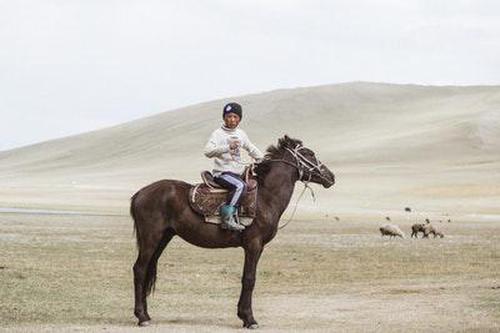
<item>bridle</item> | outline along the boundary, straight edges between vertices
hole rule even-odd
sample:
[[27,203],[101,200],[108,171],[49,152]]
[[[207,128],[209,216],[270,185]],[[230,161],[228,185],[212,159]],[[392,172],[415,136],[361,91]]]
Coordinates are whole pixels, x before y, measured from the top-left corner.
[[[307,159],[299,150],[306,149],[303,145],[297,144],[293,149],[286,147],[285,148],[293,157],[295,161],[295,165],[294,163],[284,159],[270,159],[265,161],[274,162],[279,162],[287,164],[292,166],[297,169],[299,177],[298,180],[302,182],[307,186],[311,180],[314,170],[318,172],[314,174],[327,182],[332,182],[322,175],[321,167],[324,165],[317,159],[315,163]],[[307,179],[304,179],[304,176],[307,176]]]

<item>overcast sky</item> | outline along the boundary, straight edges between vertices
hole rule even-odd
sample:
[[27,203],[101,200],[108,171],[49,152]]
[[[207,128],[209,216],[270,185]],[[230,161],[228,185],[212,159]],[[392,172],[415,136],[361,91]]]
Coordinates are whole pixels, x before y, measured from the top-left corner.
[[184,106],[223,97],[287,88],[363,80],[400,83],[472,85],[500,83],[500,1],[470,0],[403,0],[364,1],[274,0],[151,1],[137,0],[44,0],[22,1],[0,0],[0,151],[49,139],[92,130]]

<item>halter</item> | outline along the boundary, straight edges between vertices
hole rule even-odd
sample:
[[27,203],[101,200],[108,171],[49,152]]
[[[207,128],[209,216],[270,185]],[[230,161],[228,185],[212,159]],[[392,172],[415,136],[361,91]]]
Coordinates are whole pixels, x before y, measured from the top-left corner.
[[[316,164],[307,159],[304,155],[299,152],[306,147],[298,145],[293,149],[286,147],[285,149],[292,154],[297,164],[296,167],[299,173],[299,180],[306,183],[310,182],[312,175],[311,171],[316,170],[318,171],[320,178],[325,178],[321,174],[321,169],[322,163],[317,160]],[[305,182],[303,178],[304,176],[306,170],[309,174],[308,180]]]
[[[304,183],[307,188],[310,181],[313,175],[312,171],[317,170],[317,176],[326,181],[331,182],[330,180],[326,178],[322,175],[321,168],[323,165],[320,161],[316,160],[316,164],[307,159],[304,155],[299,151],[306,148],[299,144],[292,149],[287,147],[284,148],[294,157],[296,164],[293,163],[284,159],[271,159],[266,161],[275,162],[281,162],[292,166],[297,169],[299,176],[298,180]],[[305,171],[307,171],[308,180],[304,179],[305,174],[306,175]]]

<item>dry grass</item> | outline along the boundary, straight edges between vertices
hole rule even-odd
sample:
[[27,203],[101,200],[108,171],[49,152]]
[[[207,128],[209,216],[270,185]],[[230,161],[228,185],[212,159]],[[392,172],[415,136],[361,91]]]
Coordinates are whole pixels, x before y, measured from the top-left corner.
[[[341,223],[333,221],[295,221],[280,233],[264,252],[259,268],[254,301],[254,313],[265,331],[327,331],[336,329],[345,331],[456,330],[494,330],[500,328],[500,222],[463,222],[446,225],[446,238],[423,240],[406,239],[390,240],[379,237],[376,224],[343,217]],[[0,328],[32,331],[73,330],[101,330],[106,327],[116,332],[134,329],[132,281],[131,267],[136,253],[131,221],[128,217],[0,214]],[[242,253],[241,249],[207,250],[194,247],[179,239],[173,239],[160,261],[156,293],[150,300],[150,311],[157,329],[173,328],[179,331],[219,331],[237,329],[240,324],[235,315],[242,267]],[[407,233],[409,228],[402,221],[401,226]]]

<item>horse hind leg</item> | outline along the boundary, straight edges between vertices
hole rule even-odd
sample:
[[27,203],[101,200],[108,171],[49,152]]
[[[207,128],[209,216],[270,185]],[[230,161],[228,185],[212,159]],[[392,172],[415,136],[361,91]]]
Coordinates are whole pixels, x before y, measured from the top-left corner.
[[134,314],[139,319],[138,326],[148,326],[151,319],[147,310],[147,297],[155,285],[157,269],[157,262],[163,251],[175,234],[172,229],[167,229],[163,234],[150,232],[146,237],[147,241],[143,241],[139,246],[139,252],[138,257],[133,267],[134,277],[135,301]]

